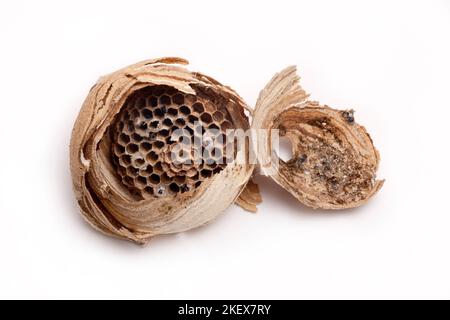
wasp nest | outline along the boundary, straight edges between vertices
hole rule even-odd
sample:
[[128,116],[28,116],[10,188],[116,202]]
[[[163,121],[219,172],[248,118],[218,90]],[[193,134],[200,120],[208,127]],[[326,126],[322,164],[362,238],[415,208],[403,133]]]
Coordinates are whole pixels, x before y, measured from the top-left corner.
[[[261,92],[254,110],[249,109],[243,100],[232,89],[205,75],[188,71],[182,65],[188,62],[179,58],[161,58],[142,62],[117,71],[100,79],[89,92],[73,129],[71,144],[71,170],[75,194],[83,216],[95,228],[107,234],[139,243],[145,243],[154,236],[185,231],[208,223],[234,202],[252,212],[261,201],[258,186],[250,179],[257,164],[259,173],[268,175],[305,205],[315,208],[336,209],[355,207],[364,203],[381,188],[383,181],[375,180],[380,157],[365,129],[356,123],[352,110],[339,111],[308,100],[308,96],[301,87],[294,67],[287,68],[275,76]],[[293,159],[285,162],[278,157],[272,144],[272,137],[278,134],[292,141]],[[245,137],[240,144],[235,145],[235,132],[243,132]],[[252,115],[251,127],[245,109]]]
[[71,166],[74,188],[82,214],[91,225],[107,234],[145,244],[154,235],[179,232],[204,225],[226,209],[238,197],[253,171],[253,165],[236,159],[246,159],[245,151],[227,138],[227,132],[232,129],[248,130],[249,124],[244,109],[248,107],[234,91],[211,78],[199,73],[193,73],[180,66],[185,60],[177,58],[165,58],[146,61],[120,70],[101,79],[91,90],[83,106],[73,130],[71,145]]

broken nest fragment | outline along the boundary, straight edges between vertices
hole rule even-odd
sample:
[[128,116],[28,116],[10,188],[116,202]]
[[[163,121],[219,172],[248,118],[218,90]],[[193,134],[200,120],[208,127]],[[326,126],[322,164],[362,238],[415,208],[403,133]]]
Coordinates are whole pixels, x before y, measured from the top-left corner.
[[382,187],[384,181],[376,180],[376,174],[380,158],[369,135],[364,128],[355,122],[353,110],[336,110],[316,102],[307,100],[308,95],[300,86],[295,67],[289,67],[276,75],[262,91],[256,105],[252,128],[259,129],[278,130],[280,137],[288,138],[292,146],[292,158],[286,162],[278,157],[267,136],[256,137],[258,149],[257,155],[261,166],[261,172],[271,177],[281,186],[302,203],[313,208],[332,209],[340,209],[356,207],[366,202]]
[[[364,203],[381,188],[383,181],[375,180],[380,157],[366,130],[355,122],[353,110],[336,110],[308,100],[308,96],[301,87],[294,67],[290,67],[277,74],[261,92],[254,110],[250,109],[235,91],[210,77],[197,72],[191,72],[184,67],[188,62],[180,58],[160,58],[137,63],[100,78],[90,91],[81,109],[73,129],[70,147],[70,164],[74,191],[83,217],[95,228],[108,235],[144,244],[156,235],[181,232],[207,224],[233,203],[255,213],[258,204],[262,201],[258,186],[251,178],[257,168],[259,173],[269,176],[302,203],[313,208],[338,209],[355,207]],[[286,163],[277,156],[271,137],[278,134],[291,140],[293,157]],[[250,132],[239,144],[235,144],[236,132]]]

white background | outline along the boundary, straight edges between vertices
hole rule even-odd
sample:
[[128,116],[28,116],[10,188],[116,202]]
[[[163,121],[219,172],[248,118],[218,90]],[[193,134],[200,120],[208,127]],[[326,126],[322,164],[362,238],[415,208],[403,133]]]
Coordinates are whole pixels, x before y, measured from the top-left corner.
[[[450,2],[446,1],[271,1],[242,1],[119,1],[1,1],[0,10],[0,298],[302,298],[450,298],[449,122],[450,96]],[[298,65],[303,87],[316,99],[336,108],[355,108],[357,121],[366,126],[382,156],[379,178],[387,178],[384,187],[368,204],[358,209],[339,212],[314,211],[304,207],[267,178],[258,178],[264,199],[257,214],[249,214],[234,205],[209,226],[181,234],[159,237],[144,247],[106,237],[90,228],[80,217],[72,194],[68,162],[68,145],[72,126],[85,95],[99,76],[138,61],[159,56],[183,56],[191,61],[190,69],[204,72],[231,86],[253,106],[259,92],[274,73],[291,64]]]

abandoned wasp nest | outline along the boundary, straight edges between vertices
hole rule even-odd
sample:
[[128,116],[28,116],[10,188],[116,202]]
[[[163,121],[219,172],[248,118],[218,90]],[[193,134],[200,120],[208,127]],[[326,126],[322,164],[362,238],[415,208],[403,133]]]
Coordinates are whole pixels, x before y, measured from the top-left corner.
[[[357,124],[352,110],[336,110],[312,101],[301,87],[294,67],[290,67],[277,74],[260,93],[254,110],[250,109],[235,91],[212,78],[197,72],[191,72],[182,66],[188,62],[180,58],[162,58],[140,62],[101,78],[91,89],[82,107],[73,129],[70,150],[71,171],[74,191],[83,216],[93,227],[109,235],[143,244],[156,235],[180,232],[201,226],[211,221],[233,203],[253,213],[262,200],[258,186],[250,179],[256,168],[260,174],[269,176],[302,203],[313,208],[338,209],[356,207],[368,201],[381,187],[384,182],[375,179],[380,157],[364,127]],[[279,158],[272,143],[273,136],[278,134],[291,140],[293,157],[285,162]],[[240,144],[235,144],[236,132],[244,132],[244,138]]]
[[106,234],[144,244],[154,235],[180,232],[206,224],[232,204],[246,185],[254,166],[244,161],[234,161],[239,158],[245,160],[245,150],[227,142],[227,131],[233,129],[249,130],[249,123],[244,111],[247,106],[234,91],[207,76],[189,71],[181,66],[188,62],[179,58],[164,58],[146,61],[127,67],[100,79],[90,92],[81,110],[74,127],[71,143],[71,167],[74,189],[82,214],[91,225]]

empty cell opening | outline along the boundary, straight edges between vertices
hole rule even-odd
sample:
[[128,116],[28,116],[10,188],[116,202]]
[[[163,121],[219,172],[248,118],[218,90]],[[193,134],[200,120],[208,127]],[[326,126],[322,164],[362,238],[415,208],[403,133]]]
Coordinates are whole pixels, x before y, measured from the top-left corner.
[[150,124],[150,127],[154,128],[158,128],[160,125],[160,121],[156,120],[154,122],[153,120]]
[[182,94],[178,93],[179,94],[175,94],[172,99],[175,104],[182,105],[184,102],[184,96]]
[[161,176],[161,181],[162,183],[166,183],[170,182],[171,179],[170,178],[167,174],[168,173],[163,173]]
[[189,123],[194,124],[196,123],[194,122],[198,122],[199,118],[193,115],[189,115],[188,119]]
[[143,131],[147,130],[148,126],[149,125],[145,122],[141,122],[139,125],[139,129],[143,130]]
[[167,118],[163,120],[163,124],[169,127],[171,127],[173,124],[172,120],[168,118]]
[[131,166],[130,166],[128,167],[127,168],[127,173],[133,176],[137,176],[138,174],[138,169],[135,168]]
[[169,136],[169,132],[170,134],[169,130],[165,129],[163,129],[159,131],[159,135],[163,137],[165,137]]
[[208,124],[212,122],[212,116],[208,113],[203,113],[200,118],[202,121]]
[[167,110],[166,108],[162,107],[161,108],[155,109],[154,112],[155,117],[161,118],[166,114]]
[[211,177],[212,173],[212,171],[210,170],[205,169],[201,171],[201,175],[203,178],[207,178]]
[[127,134],[123,133],[121,135],[120,133],[119,140],[119,141],[124,143],[126,144],[130,142],[130,138]]
[[160,183],[160,176],[156,174],[152,174],[149,178],[149,181],[154,184],[156,184]]
[[225,130],[232,129],[232,124],[228,121],[226,120],[222,122],[221,125],[222,130]]
[[131,143],[127,145],[126,149],[128,153],[135,153],[137,152],[139,148],[138,145],[134,144],[135,143]]
[[122,162],[126,165],[132,164],[131,163],[131,156],[127,155],[122,155],[121,158]]
[[160,103],[163,105],[170,105],[171,103],[171,98],[167,95],[162,95],[160,98]]
[[158,162],[154,165],[153,170],[155,172],[159,172],[160,174],[163,170],[161,163],[162,162]]
[[148,153],[147,158],[150,162],[153,162],[157,160],[158,159],[158,155],[153,151],[152,151]]
[[154,191],[152,187],[148,186],[144,188],[144,191],[150,194],[153,194]]
[[186,180],[186,176],[182,175],[178,175],[180,176],[175,176],[174,179],[174,181],[180,184],[185,182]]
[[178,193],[180,190],[180,186],[179,188],[178,184],[174,183],[171,183],[169,186],[170,190],[176,193]]
[[139,142],[143,140],[143,137],[137,133],[133,133],[132,136],[132,138],[135,142]]
[[136,179],[136,181],[139,185],[144,186],[147,184],[147,180],[146,178],[142,176],[138,176]]
[[162,149],[160,148],[164,147],[165,143],[162,141],[158,140],[153,143],[154,147],[159,148],[157,149]]
[[167,113],[171,116],[177,116],[178,114],[178,110],[174,108],[169,108]]
[[140,97],[136,99],[136,101],[135,106],[140,109],[146,106],[146,102],[144,98],[142,97]]
[[193,104],[193,110],[198,113],[201,114],[203,111],[204,113],[204,107],[202,103],[198,102],[197,102]]
[[158,101],[157,97],[153,96],[151,98],[150,96],[149,102],[150,106],[155,107],[158,105]]
[[186,130],[190,138],[191,137],[194,135],[194,130],[190,127],[186,126],[185,128],[184,126],[184,130]]
[[184,119],[180,118],[178,118],[175,122],[177,125],[182,126],[186,124],[184,123],[186,123]]
[[142,112],[143,117],[147,119],[152,119],[153,117],[153,113],[148,109],[143,109]]
[[219,122],[223,120],[224,116],[223,115],[220,111],[217,111],[213,113],[213,118],[214,120]]
[[123,121],[120,121],[118,125],[119,132],[120,131],[122,131],[124,129],[125,125]]
[[189,107],[188,107],[185,105],[184,105],[180,107],[180,113],[184,115],[189,115],[191,111],[190,111]]
[[130,133],[135,131],[135,126],[133,122],[133,120],[132,122],[131,120],[127,122],[127,129]]
[[131,177],[127,176],[126,175],[123,179],[123,182],[129,186],[133,186],[134,182],[133,184],[134,180]]
[[144,170],[145,174],[149,175],[153,173],[153,169],[151,165],[148,165],[146,169]]
[[141,166],[145,165],[145,160],[141,158],[139,158],[135,160],[135,163],[137,167],[143,167]]
[[147,151],[151,150],[152,146],[149,142],[143,142],[142,144],[141,142],[141,148],[144,150],[142,151]]
[[208,128],[208,129],[213,130],[219,130],[220,128],[214,123],[213,123],[209,125]]
[[125,151],[125,147],[122,146],[118,144],[114,146],[115,150],[115,153],[118,155],[120,155],[124,153]]

